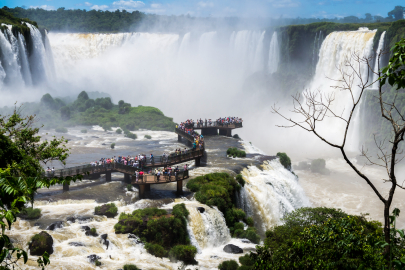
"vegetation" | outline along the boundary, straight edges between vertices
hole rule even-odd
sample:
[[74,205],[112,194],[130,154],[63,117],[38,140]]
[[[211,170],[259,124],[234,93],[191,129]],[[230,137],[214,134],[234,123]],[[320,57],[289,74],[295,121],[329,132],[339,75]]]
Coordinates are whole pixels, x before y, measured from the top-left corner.
[[96,266],[101,266],[101,262],[97,259],[94,261],[95,265]]
[[218,269],[221,270],[235,270],[235,269],[237,270],[239,267],[238,263],[234,260],[227,260],[229,261],[225,261],[218,265]]
[[68,132],[67,128],[63,127],[57,127],[59,128],[55,128],[55,131],[59,133],[67,133]]
[[311,161],[311,163],[310,168],[312,172],[323,174],[327,175],[331,173],[330,172],[326,167],[326,163],[324,159],[315,159]]
[[227,153],[228,156],[231,157],[246,157],[246,152],[238,149],[235,147],[233,148],[228,148]]
[[114,202],[109,204],[105,204],[101,206],[96,206],[95,209],[95,215],[104,215],[111,218],[116,216],[118,212],[118,209]]
[[81,133],[87,133],[87,129],[83,129],[82,128]]
[[[56,132],[67,132],[66,128],[59,128],[62,122],[64,127],[68,127],[78,125],[83,125],[87,126],[94,125],[99,125],[106,131],[112,131],[111,127],[117,126],[121,127],[127,137],[136,139],[136,135],[129,132],[141,129],[171,131],[175,129],[175,124],[172,118],[167,117],[157,108],[145,106],[131,107],[131,105],[122,101],[119,105],[113,104],[110,97],[99,97],[92,100],[87,92],[82,91],[75,100],[67,98],[54,98],[49,94],[44,95],[39,103],[24,103],[24,111],[37,115],[41,120],[45,128],[58,128]],[[0,112],[11,113],[10,108],[3,107]]]
[[133,188],[132,184],[128,184],[127,187],[127,189],[128,191],[132,191],[133,189]]
[[241,187],[237,181],[227,173],[213,173],[191,179],[187,184],[187,188],[196,193],[195,194],[195,198],[200,202],[209,206],[216,206],[224,214],[227,225],[230,229],[231,234],[235,237],[240,237],[247,238],[253,242],[258,243],[260,237],[256,234],[256,230],[253,226],[253,220],[249,220],[250,226],[245,232],[243,226],[243,225],[240,221],[247,223],[246,215],[244,211],[235,207],[236,203],[234,193],[239,191]]
[[1,24],[11,25],[12,27],[11,32],[12,30],[13,35],[17,37],[19,32],[20,33],[24,36],[25,40],[28,40],[30,36],[30,31],[29,27],[25,24],[25,22],[29,23],[37,27],[38,26],[36,22],[30,20],[25,18],[24,16],[25,19],[15,17],[13,14],[6,9],[2,8],[4,9],[0,9],[0,31],[5,31],[7,28],[7,26]]
[[114,149],[115,147],[115,143],[113,143],[110,145],[111,149]]
[[144,138],[147,139],[151,139],[153,138],[149,135],[145,135]]
[[41,217],[41,209],[37,208],[33,209],[35,208],[27,207],[29,208],[23,208],[17,216],[23,219],[31,220],[33,219],[37,219]]
[[117,134],[122,134],[122,131],[119,127],[116,131]]
[[194,258],[197,253],[197,248],[191,245],[176,245],[171,249],[169,253],[169,257],[175,260],[175,261],[180,260],[187,264],[197,264],[197,262]]
[[286,155],[288,154],[284,153],[278,152],[277,155],[279,158],[280,162],[287,170],[291,170],[291,159]]
[[135,265],[131,264],[127,264],[123,266],[123,270],[139,270],[139,268]]
[[[169,251],[171,252],[170,256],[178,260],[183,260],[192,261],[196,252],[193,253],[194,247],[190,246],[190,241],[188,235],[186,218],[188,217],[189,213],[184,204],[178,204],[173,207],[172,214],[168,214],[165,209],[151,208],[139,209],[132,212],[132,214],[121,213],[119,217],[119,221],[114,227],[116,233],[131,233],[137,235],[143,241],[148,252],[158,257],[164,257],[169,256]],[[172,228],[169,230],[166,228]]]
[[241,186],[244,187],[245,183],[245,180],[244,180],[242,175],[240,174],[239,173],[236,177],[236,179]]

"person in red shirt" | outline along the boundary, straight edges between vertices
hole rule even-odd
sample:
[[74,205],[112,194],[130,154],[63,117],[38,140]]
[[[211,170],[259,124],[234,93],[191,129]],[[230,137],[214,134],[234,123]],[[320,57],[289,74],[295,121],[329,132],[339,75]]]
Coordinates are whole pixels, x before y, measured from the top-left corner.
[[142,171],[140,171],[139,174],[141,182],[143,182],[143,180],[144,172]]

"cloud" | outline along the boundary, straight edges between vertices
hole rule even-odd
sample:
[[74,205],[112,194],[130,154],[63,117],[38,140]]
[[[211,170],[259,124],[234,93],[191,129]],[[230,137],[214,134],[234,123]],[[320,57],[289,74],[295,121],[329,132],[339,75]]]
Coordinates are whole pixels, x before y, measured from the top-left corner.
[[108,9],[108,6],[106,5],[99,5],[101,6],[97,5],[95,5],[91,7],[91,9],[98,10],[103,10]]
[[129,0],[127,1],[123,0],[119,0],[121,1],[116,1],[112,3],[112,8],[119,9],[132,10],[145,6],[145,3],[141,1],[137,1]]
[[198,6],[202,8],[203,8],[210,7],[208,8],[214,7],[214,3],[212,2],[205,2],[201,1],[197,3]]
[[156,8],[160,8],[163,6],[160,4],[151,4],[151,8],[158,9]]
[[87,6],[92,6],[92,4],[88,2],[85,2],[84,5]]
[[53,6],[46,5],[43,5],[39,6],[31,6],[29,7],[35,9],[37,8],[47,10],[55,10],[55,7]]

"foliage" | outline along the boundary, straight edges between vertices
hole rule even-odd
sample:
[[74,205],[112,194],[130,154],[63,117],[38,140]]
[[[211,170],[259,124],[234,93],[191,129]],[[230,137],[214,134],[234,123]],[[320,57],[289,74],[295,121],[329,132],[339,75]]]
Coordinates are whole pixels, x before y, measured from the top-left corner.
[[97,234],[97,232],[96,228],[91,228],[90,231],[91,234],[93,235]]
[[94,263],[95,263],[95,266],[101,266],[101,263],[97,258]]
[[87,133],[87,129],[83,129],[82,128],[81,133]]
[[151,139],[153,138],[149,135],[145,135],[144,138],[147,139]]
[[55,128],[55,131],[59,133],[67,133],[68,132],[67,128],[63,127],[59,127]]
[[95,214],[98,215],[105,215],[108,217],[114,217],[117,215],[118,211],[118,209],[114,202],[109,204],[105,204],[101,206],[96,206],[95,209]]
[[242,266],[253,266],[255,262],[252,259],[250,255],[251,254],[246,254],[243,256],[239,257],[239,261]]
[[240,174],[239,173],[236,177],[236,179],[241,186],[244,187],[245,183],[245,180],[244,180],[242,175]]
[[221,270],[233,270],[238,269],[239,265],[238,264],[235,260],[227,260],[229,261],[225,261],[218,265],[218,269]]
[[227,151],[227,155],[231,157],[246,157],[246,152],[238,149],[235,147],[233,148],[228,148]]
[[278,158],[279,156],[280,162],[287,170],[291,170],[291,160],[287,155],[286,153],[278,152],[277,154]]
[[391,50],[392,52],[392,56],[389,61],[388,65],[382,70],[383,75],[381,81],[381,86],[383,86],[387,81],[392,87],[396,87],[397,90],[401,88],[405,88],[405,71],[403,68],[404,63],[404,59],[402,58],[405,54],[405,38],[402,38],[399,42],[398,41]]
[[37,208],[33,209],[35,208],[27,207],[29,208],[23,208],[18,216],[19,217],[23,219],[27,219],[29,220],[33,219],[37,219],[41,217],[41,209]]
[[137,135],[133,133],[132,134],[129,130],[125,130],[124,133],[126,138],[127,137],[135,140],[136,138],[137,140]]
[[150,253],[160,257],[167,256],[169,250],[176,245],[189,245],[190,243],[187,230],[187,223],[186,219],[189,213],[184,204],[178,204],[173,207],[172,215],[168,215],[165,209],[152,208],[138,209],[132,212],[132,214],[121,213],[119,217],[119,222],[114,227],[116,233],[132,233],[140,237],[143,241],[148,243],[145,247]]
[[128,191],[132,191],[133,189],[133,188],[132,184],[128,184],[127,187],[127,189]]
[[141,270],[135,265],[131,264],[127,264],[123,266],[123,270]]
[[247,219],[246,217],[246,224],[249,226],[253,226],[254,225],[254,221],[252,217],[248,217]]
[[175,261],[180,260],[188,264],[197,264],[197,263],[194,258],[197,253],[197,248],[191,245],[176,245],[171,249],[169,253],[169,257],[175,260]]
[[319,225],[324,223],[330,219],[338,219],[347,216],[341,209],[337,209],[324,207],[318,207],[314,208],[310,207],[304,207],[295,210],[295,211],[288,213],[284,216],[282,220],[285,226],[290,227],[301,226],[305,227],[313,225]]
[[119,127],[116,131],[117,134],[122,134],[122,131]]
[[234,226],[234,237],[243,238],[245,238],[251,241],[252,243],[259,244],[260,240],[260,236],[256,233],[256,229],[253,227],[248,227],[246,230],[242,229],[236,229]]
[[111,149],[114,149],[115,147],[115,143],[113,143],[110,145]]

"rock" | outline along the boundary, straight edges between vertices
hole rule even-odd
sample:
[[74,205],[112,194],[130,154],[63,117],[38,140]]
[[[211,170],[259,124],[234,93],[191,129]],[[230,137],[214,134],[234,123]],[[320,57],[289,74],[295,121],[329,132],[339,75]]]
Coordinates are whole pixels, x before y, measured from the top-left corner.
[[103,145],[107,145],[104,143],[100,144]]
[[110,241],[109,240],[105,240],[104,245],[106,245],[106,249],[107,251],[110,243]]
[[108,234],[102,234],[100,237],[103,244],[106,245],[106,249],[108,249],[109,245],[110,242],[107,240]]
[[94,263],[100,259],[102,258],[96,255],[97,254],[93,254],[86,257],[89,259],[90,263]]
[[86,230],[85,235],[88,236],[92,236],[97,237],[98,235],[95,228],[93,228],[89,230]]
[[118,213],[118,210],[114,203],[110,203],[112,204],[105,204],[101,206],[96,207],[95,210],[95,215],[103,215],[107,217],[107,218],[111,218],[115,217]]
[[105,241],[106,239],[107,241],[108,234],[103,234],[99,236],[101,237],[100,238]]
[[95,136],[91,136],[91,138],[98,138],[100,137]]
[[142,242],[139,237],[133,234],[129,234],[128,237],[129,239],[133,239],[133,241],[137,244],[141,244]]
[[90,229],[90,227],[88,226],[81,226],[81,229],[87,231],[91,230]]
[[47,230],[52,230],[52,231],[56,229],[63,228],[63,221],[59,221],[55,222],[50,225],[45,229]]
[[40,232],[40,233],[33,236],[29,244],[29,248],[30,252],[31,255],[40,256],[42,256],[46,251],[50,256],[53,252],[53,239],[51,235],[44,231]]
[[76,247],[80,246],[84,246],[86,245],[80,242],[69,242],[68,244],[71,246],[75,246]]
[[251,243],[251,241],[247,239],[241,239],[241,242],[244,243]]
[[68,217],[67,216],[66,221],[73,223],[75,223],[76,219],[75,217]]
[[75,219],[77,219],[79,223],[84,223],[89,221],[93,219],[94,219],[94,217],[89,215],[85,216],[80,216]]
[[204,213],[205,212],[205,208],[201,207],[197,207],[197,209],[200,213]]
[[243,249],[241,249],[241,248],[237,246],[232,244],[230,244],[226,245],[223,249],[224,253],[225,252],[234,254],[243,253]]
[[215,259],[219,259],[219,257],[215,255],[211,256],[210,257],[210,258]]
[[234,134],[233,137],[233,138],[237,139],[241,139],[240,138],[238,134]]

